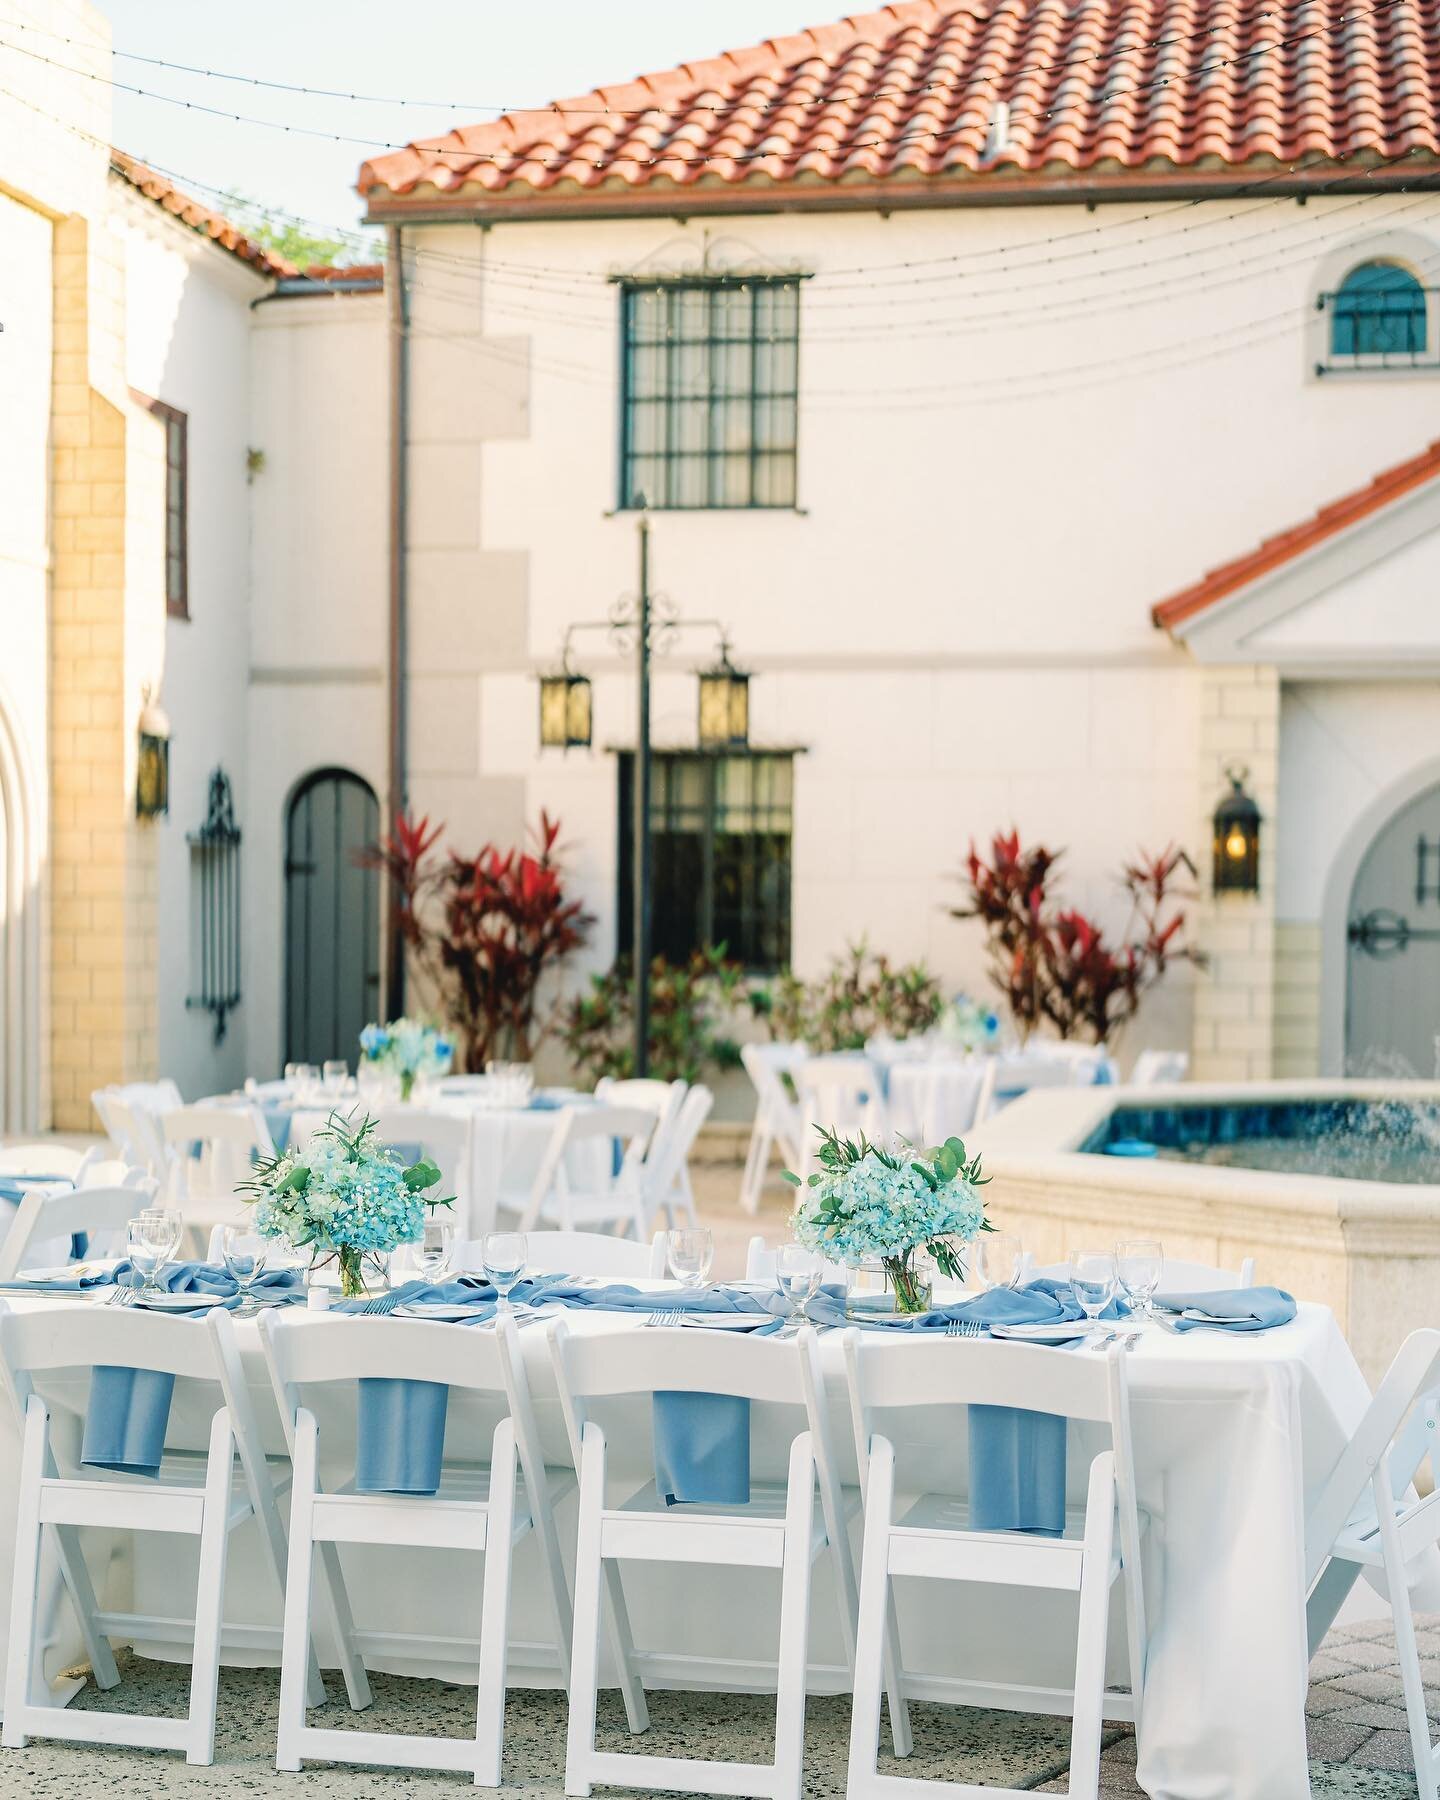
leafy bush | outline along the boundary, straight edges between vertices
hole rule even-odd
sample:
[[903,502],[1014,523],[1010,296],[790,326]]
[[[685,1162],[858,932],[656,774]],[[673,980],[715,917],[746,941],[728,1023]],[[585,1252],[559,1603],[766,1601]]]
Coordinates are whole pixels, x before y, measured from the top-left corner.
[[1022,845],[1018,833],[995,834],[988,863],[971,847],[967,865],[968,905],[952,910],[955,918],[980,918],[987,933],[986,955],[991,982],[1004,997],[1022,1039],[1041,1024],[1050,1024],[1062,1039],[1085,1036],[1103,1045],[1137,1014],[1143,995],[1161,979],[1173,961],[1203,962],[1202,954],[1185,940],[1186,916],[1176,899],[1193,897],[1192,890],[1175,888],[1177,875],[1195,870],[1185,851],[1171,846],[1158,856],[1142,852],[1120,871],[1120,885],[1132,904],[1123,942],[1112,949],[1099,925],[1083,914],[1054,902],[1047,888],[1062,853]]
[[490,1058],[529,1059],[554,1022],[537,1012],[542,978],[583,943],[592,921],[578,902],[566,899],[556,846],[561,826],[542,811],[536,838],[538,854],[486,844],[474,857],[433,855],[444,828],[401,814],[391,835],[361,857],[388,876],[412,973],[458,1034],[465,1068],[481,1071]]
[[[648,1072],[658,1079],[697,1082],[708,1067],[726,1069],[739,1066],[739,1046],[728,1031],[746,982],[742,968],[726,959],[724,945],[695,951],[685,964],[673,965],[662,955],[651,962],[649,997]],[[629,962],[622,960],[603,973],[592,976],[588,987],[566,1008],[559,1032],[573,1062],[594,1077],[628,1078],[635,1073],[634,1040],[635,981]]]
[[825,972],[814,982],[805,982],[787,970],[770,986],[755,989],[751,995],[752,1010],[767,1022],[771,1034],[776,1040],[804,1042],[820,1053],[862,1048],[868,1038],[881,1033],[899,1039],[932,1029],[942,1014],[939,980],[919,961],[897,967],[884,954],[872,954],[864,938],[833,958]]

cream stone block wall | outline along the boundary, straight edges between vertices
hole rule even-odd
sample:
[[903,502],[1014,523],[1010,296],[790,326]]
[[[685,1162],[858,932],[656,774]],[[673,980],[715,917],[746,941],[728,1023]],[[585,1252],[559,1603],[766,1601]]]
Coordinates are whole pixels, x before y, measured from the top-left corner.
[[[1197,915],[1197,938],[1209,961],[1196,978],[1191,1072],[1197,1080],[1265,1078],[1272,1073],[1275,1053],[1275,901],[1280,680],[1273,668],[1238,666],[1201,668],[1198,819],[1194,830],[1201,897]],[[1259,894],[1253,896],[1212,894],[1212,813],[1228,787],[1227,768],[1244,767],[1246,786],[1262,812]]]
[[106,254],[106,240],[79,215],[59,221],[55,229],[50,728],[52,819],[50,955],[50,1088],[54,1124],[63,1130],[91,1128],[90,1092],[107,1083],[155,1073],[155,845],[133,817],[135,700],[127,688],[125,416],[116,392],[123,331],[123,294],[118,271]]
[[1279,921],[1275,929],[1274,1072],[1277,1077],[1304,1078],[1321,1074],[1321,1023],[1322,929],[1319,923]]

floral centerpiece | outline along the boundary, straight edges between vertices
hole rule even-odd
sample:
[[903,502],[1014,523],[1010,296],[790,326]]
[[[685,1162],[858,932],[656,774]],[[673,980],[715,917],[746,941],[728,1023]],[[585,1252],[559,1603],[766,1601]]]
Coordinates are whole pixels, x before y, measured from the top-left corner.
[[388,1072],[398,1078],[402,1100],[409,1100],[417,1079],[442,1076],[450,1071],[454,1055],[452,1043],[434,1028],[416,1020],[402,1018],[383,1025],[369,1023],[359,1035],[363,1062],[371,1067]]
[[940,1034],[947,1043],[968,1053],[979,1053],[993,1050],[997,1047],[1000,1034],[1000,1020],[993,1010],[978,1003],[964,992],[956,995],[941,1017],[939,1028]]
[[401,1244],[422,1238],[427,1209],[452,1206],[453,1199],[426,1196],[442,1179],[438,1166],[424,1158],[407,1167],[379,1138],[376,1121],[364,1116],[358,1125],[332,1113],[326,1124],[315,1131],[302,1151],[287,1151],[258,1165],[253,1177],[237,1189],[255,1209],[253,1226],[259,1235],[286,1240],[295,1251],[311,1250],[311,1272],[333,1261],[338,1265],[343,1296],[356,1298],[367,1291],[367,1263],[372,1281],[383,1271],[382,1258]]
[[793,1221],[796,1237],[809,1248],[852,1269],[880,1266],[896,1312],[915,1313],[929,1310],[930,1284],[918,1263],[921,1252],[927,1254],[942,1273],[954,1279],[963,1279],[962,1247],[989,1227],[978,1188],[984,1183],[979,1155],[968,1156],[963,1142],[953,1137],[941,1146],[921,1152],[902,1140],[891,1150],[871,1144],[862,1133],[857,1142],[840,1138],[835,1131],[818,1127],[822,1141],[818,1169],[802,1187],[799,1177],[787,1172],[787,1179],[802,1189]]

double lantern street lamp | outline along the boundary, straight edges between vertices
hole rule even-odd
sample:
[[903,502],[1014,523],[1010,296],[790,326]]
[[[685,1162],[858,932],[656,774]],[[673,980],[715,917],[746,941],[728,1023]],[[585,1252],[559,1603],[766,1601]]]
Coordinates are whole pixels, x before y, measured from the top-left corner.
[[606,632],[623,654],[633,649],[640,690],[634,792],[634,1074],[643,1078],[648,1071],[649,983],[651,944],[652,835],[650,802],[652,779],[651,708],[651,660],[656,651],[664,653],[680,631],[702,629],[716,633],[719,657],[713,666],[699,672],[697,732],[700,749],[712,752],[737,751],[747,748],[749,727],[749,675],[732,666],[725,629],[717,619],[681,617],[666,595],[651,592],[649,577],[649,522],[642,505],[639,521],[639,578],[637,592],[617,600],[607,619],[572,623],[565,632],[559,669],[539,678],[539,718],[541,748],[589,748],[592,742],[593,716],[591,680],[571,665],[571,643],[579,632]]

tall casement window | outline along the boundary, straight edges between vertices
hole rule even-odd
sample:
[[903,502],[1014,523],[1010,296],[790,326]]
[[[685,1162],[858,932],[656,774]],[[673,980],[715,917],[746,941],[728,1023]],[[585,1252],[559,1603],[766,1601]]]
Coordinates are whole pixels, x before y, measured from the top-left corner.
[[675,509],[789,507],[795,505],[799,286],[797,278],[730,278],[621,286],[623,378],[620,506]]
[[[652,770],[653,892],[652,939],[655,952],[677,963],[699,948],[723,944],[729,957],[754,973],[774,972],[789,965],[791,950],[791,858],[793,758],[788,752],[723,756],[689,753],[656,753]],[[619,760],[619,950],[625,955],[633,948],[634,754],[626,751]]]
[[169,404],[131,389],[132,397],[155,416],[165,434],[165,596],[168,615],[188,619],[188,415]]

